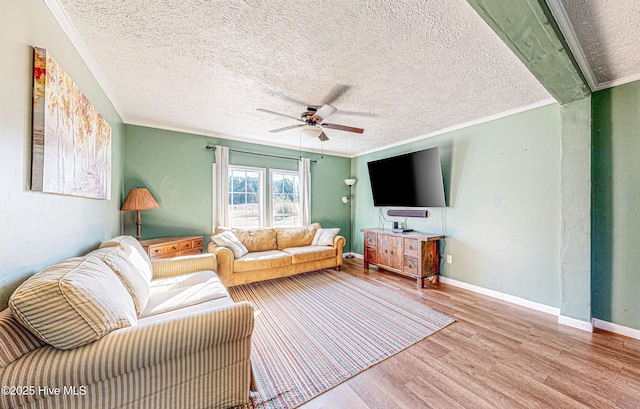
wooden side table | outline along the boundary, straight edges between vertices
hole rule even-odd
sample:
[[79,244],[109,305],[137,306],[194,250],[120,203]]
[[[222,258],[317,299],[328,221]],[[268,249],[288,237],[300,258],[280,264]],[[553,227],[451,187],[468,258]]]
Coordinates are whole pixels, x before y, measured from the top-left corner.
[[174,236],[145,240],[141,240],[140,243],[148,254],[151,259],[166,258],[192,254],[198,254],[202,252],[203,244],[203,236]]

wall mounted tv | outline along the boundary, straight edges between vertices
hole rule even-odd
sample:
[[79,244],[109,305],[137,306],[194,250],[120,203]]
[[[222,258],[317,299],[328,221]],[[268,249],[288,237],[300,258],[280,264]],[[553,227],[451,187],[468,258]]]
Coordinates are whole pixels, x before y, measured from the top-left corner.
[[374,203],[375,207],[446,207],[442,172],[438,147],[432,148],[389,158],[368,162],[368,167]]

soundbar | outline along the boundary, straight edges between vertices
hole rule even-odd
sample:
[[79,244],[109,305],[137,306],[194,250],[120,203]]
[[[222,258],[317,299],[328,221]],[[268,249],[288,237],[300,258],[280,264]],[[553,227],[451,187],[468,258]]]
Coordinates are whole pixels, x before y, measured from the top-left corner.
[[428,210],[388,210],[387,213],[388,216],[404,217],[427,218],[428,216]]

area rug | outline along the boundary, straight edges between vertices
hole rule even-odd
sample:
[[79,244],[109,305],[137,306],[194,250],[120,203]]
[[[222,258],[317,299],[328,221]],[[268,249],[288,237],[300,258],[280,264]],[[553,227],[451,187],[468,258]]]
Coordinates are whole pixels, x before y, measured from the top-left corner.
[[257,312],[252,341],[252,359],[258,391],[252,394],[248,408],[294,408],[390,356],[416,343],[453,322],[452,318],[343,272],[326,269],[319,271],[228,288],[234,301],[248,301],[253,303]]

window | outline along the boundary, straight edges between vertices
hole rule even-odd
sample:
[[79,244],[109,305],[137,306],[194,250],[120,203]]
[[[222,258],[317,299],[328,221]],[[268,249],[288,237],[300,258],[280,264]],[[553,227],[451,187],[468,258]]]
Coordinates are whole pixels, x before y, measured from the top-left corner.
[[264,227],[264,209],[263,190],[264,170],[259,168],[233,166],[229,166],[228,187],[229,197],[228,201],[229,211],[229,227],[248,228]]
[[298,171],[271,170],[271,189],[272,193],[271,200],[271,209],[272,217],[271,224],[273,227],[302,226],[301,208],[300,177]]

